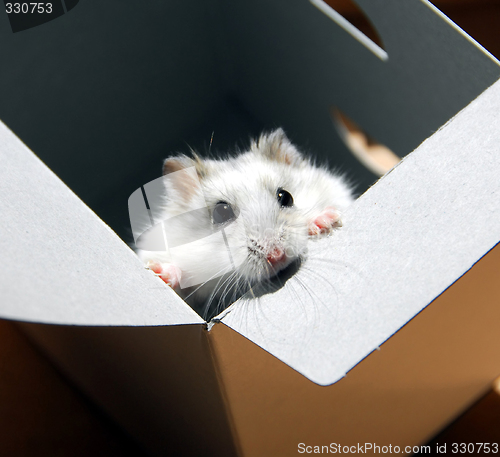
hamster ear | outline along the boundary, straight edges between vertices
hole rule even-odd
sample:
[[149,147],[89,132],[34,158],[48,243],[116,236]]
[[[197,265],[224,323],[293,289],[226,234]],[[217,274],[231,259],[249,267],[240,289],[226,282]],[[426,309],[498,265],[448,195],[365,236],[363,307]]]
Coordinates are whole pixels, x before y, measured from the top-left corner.
[[261,135],[258,141],[252,143],[251,149],[255,152],[259,153],[271,160],[289,165],[297,165],[303,162],[304,158],[287,137],[283,129],[280,128],[270,133]]
[[[194,158],[182,155],[166,159],[163,166],[164,181],[168,193],[176,196],[182,201],[188,202],[193,196],[201,191],[200,180],[206,175],[206,165],[199,157],[194,154]],[[193,171],[193,166],[196,171]]]
[[206,176],[208,170],[206,165],[200,157],[193,152],[193,159],[185,155],[181,155],[174,157],[167,158],[164,162],[163,169],[163,175],[167,175],[174,172],[186,169],[186,168],[195,167],[197,173],[200,178]]

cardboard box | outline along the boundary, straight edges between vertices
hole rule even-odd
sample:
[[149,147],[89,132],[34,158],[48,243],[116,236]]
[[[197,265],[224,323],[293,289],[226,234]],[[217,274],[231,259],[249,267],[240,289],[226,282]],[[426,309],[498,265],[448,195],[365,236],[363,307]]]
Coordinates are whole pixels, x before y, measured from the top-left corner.
[[[0,190],[2,273],[0,277],[1,317],[26,322],[20,325],[73,381],[154,452],[187,455],[291,455],[314,446],[373,444],[407,451],[424,442],[486,391],[499,372],[498,287],[492,276],[499,261],[498,241],[500,216],[499,131],[500,94],[499,63],[427,3],[419,0],[358,0],[379,33],[384,47],[376,46],[321,2],[260,0],[253,2],[142,3],[98,4],[84,2],[60,17],[34,28],[13,33],[6,21],[1,25],[1,87],[0,128]],[[342,230],[312,245],[307,263],[281,290],[252,301],[239,301],[207,325],[182,300],[146,270],[128,247],[80,198],[111,222],[110,208],[126,206],[126,197],[142,183],[128,182],[142,162],[159,169],[163,148],[212,123],[223,124],[221,137],[231,138],[231,130],[282,125],[298,145],[307,145],[334,164],[342,163],[366,189],[376,178],[349,153],[330,118],[330,108],[340,109],[370,134],[402,156],[418,148],[366,192],[347,210]],[[60,176],[54,174],[20,139]]]

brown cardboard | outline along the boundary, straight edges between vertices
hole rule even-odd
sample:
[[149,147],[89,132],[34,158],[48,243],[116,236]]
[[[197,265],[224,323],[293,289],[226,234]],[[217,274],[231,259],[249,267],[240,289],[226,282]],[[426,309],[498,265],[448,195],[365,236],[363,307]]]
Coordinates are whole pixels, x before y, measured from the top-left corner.
[[30,324],[19,324],[23,331],[36,341],[64,373],[97,402],[124,427],[129,430],[152,451],[159,455],[236,455],[238,444],[233,438],[232,424],[228,418],[223,392],[219,384],[207,343],[207,333],[201,325],[146,327],[80,327]]
[[479,260],[475,266],[391,338],[348,373],[346,377],[331,386],[319,387],[221,324],[211,330],[211,343],[217,355],[218,369],[244,456],[296,455],[298,442],[313,445],[375,443],[379,445],[412,446],[423,444],[489,390],[493,381],[500,373],[500,283],[500,245]]

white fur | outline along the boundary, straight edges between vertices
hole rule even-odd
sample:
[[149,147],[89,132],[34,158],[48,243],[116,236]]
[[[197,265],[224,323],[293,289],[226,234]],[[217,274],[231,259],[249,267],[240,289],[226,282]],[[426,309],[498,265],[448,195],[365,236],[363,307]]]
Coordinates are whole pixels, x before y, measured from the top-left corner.
[[[333,206],[338,220],[345,209],[353,200],[352,191],[341,176],[333,174],[325,168],[315,166],[300,154],[280,129],[253,142],[250,150],[237,156],[216,160],[194,160],[185,156],[172,159],[170,163],[181,169],[195,166],[198,172],[199,182],[167,180],[164,216],[166,223],[168,244],[178,246],[169,252],[137,251],[146,263],[152,261],[168,265],[174,263],[181,271],[181,286],[187,283],[193,287],[176,289],[199,313],[207,313],[212,302],[226,306],[237,297],[238,291],[270,278],[296,260],[305,256],[308,238],[314,233],[310,228],[314,221],[321,220],[322,214],[331,215]],[[221,201],[229,203],[237,216],[234,221],[220,225],[213,225],[212,216],[215,205]],[[278,187],[287,190],[293,197],[293,207],[280,207],[276,195]],[[283,250],[287,253],[284,259],[275,264],[267,259],[273,249]],[[206,208],[191,215],[185,212],[199,207]],[[331,225],[330,230],[340,225],[340,221]],[[207,282],[200,287],[200,278]],[[181,220],[174,218],[184,214]]]

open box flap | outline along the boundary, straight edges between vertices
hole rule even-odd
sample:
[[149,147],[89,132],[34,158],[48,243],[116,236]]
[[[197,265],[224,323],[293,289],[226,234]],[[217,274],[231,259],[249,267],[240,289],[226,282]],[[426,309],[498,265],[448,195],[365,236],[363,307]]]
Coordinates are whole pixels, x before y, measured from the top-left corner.
[[329,238],[311,244],[310,258],[286,286],[271,295],[263,296],[257,300],[239,301],[226,312],[222,322],[251,340],[318,384],[333,384],[411,319],[469,269],[500,240],[500,97],[500,82],[497,82],[462,111],[356,201],[346,212],[342,229]]
[[[402,326],[459,277],[499,241],[500,205],[500,159],[498,155],[500,98],[500,83],[496,83],[427,141],[358,200],[345,215],[345,227],[330,238],[311,244],[311,258],[287,286],[274,294],[234,305],[222,321],[318,384],[332,384]],[[0,152],[2,163],[0,182],[2,224],[0,241],[4,270],[0,278],[2,297],[0,313],[4,318],[51,323],[85,325],[165,325],[203,323],[202,319],[160,281],[144,269],[132,251],[110,230],[37,158],[4,125],[0,125]]]
[[46,323],[84,325],[166,325],[204,323],[202,319],[159,279],[146,270],[133,252],[51,171],[2,123],[0,124],[0,215],[0,251],[2,259],[0,316],[4,318]]

